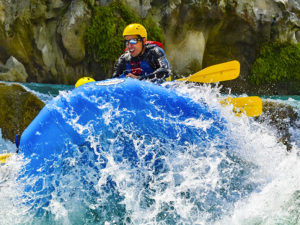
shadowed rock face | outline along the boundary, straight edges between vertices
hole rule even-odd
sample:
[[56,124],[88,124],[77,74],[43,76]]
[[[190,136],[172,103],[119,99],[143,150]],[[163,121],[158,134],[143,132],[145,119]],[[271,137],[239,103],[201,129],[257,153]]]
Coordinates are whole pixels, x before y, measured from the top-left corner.
[[[299,35],[300,16],[299,4],[295,1],[271,1],[259,0],[246,1],[240,0],[238,1],[206,1],[194,1],[195,3],[186,4],[181,1],[173,1],[173,8],[168,16],[165,17],[166,25],[166,45],[167,53],[174,53],[176,56],[173,61],[173,54],[170,54],[170,59],[173,71],[180,76],[186,76],[185,72],[191,73],[211,65],[236,59],[241,62],[241,72],[239,78],[231,81],[221,83],[225,88],[229,88],[236,93],[251,93],[288,94],[299,94],[300,89],[295,84],[289,83],[289,88],[282,88],[282,84],[278,84],[278,87],[261,87],[248,83],[248,78],[251,67],[257,56],[261,46],[269,41],[285,41],[297,43]],[[197,33],[199,38],[187,38],[192,33]],[[188,48],[185,46],[193,46]]]
[[25,66],[28,75],[27,82],[59,83],[72,84],[81,76],[89,73],[89,68],[88,64],[85,60],[85,49],[83,36],[90,19],[91,13],[85,1],[78,0],[68,1],[57,0],[53,1],[25,0],[12,3],[9,1],[0,1],[0,61],[5,62],[10,55],[14,57]]
[[[163,27],[166,42],[164,46],[173,71],[176,76],[185,76],[207,66],[235,59],[241,61],[241,74],[239,78],[231,82],[223,83],[228,87],[234,88],[231,90],[242,92],[252,90],[256,87],[247,85],[250,68],[262,43],[272,40],[288,41],[296,43],[300,41],[300,8],[298,0],[281,1],[277,0],[250,0],[218,1],[214,0],[202,1],[198,0],[192,1],[172,0],[166,1],[150,0],[146,1],[124,0],[126,4],[142,17],[150,17]],[[92,18],[93,8],[99,5],[108,5],[113,0],[76,0],[66,1],[60,0],[50,1],[26,0],[13,2],[9,0],[0,2],[0,61],[5,62],[11,55],[24,65],[28,75],[27,82],[74,84],[83,75],[93,74],[97,80],[108,78],[110,74],[103,73],[103,66],[96,62],[87,61],[84,39],[84,34]]]
[[22,86],[15,84],[7,85],[9,84],[0,83],[0,126],[2,133],[3,138],[8,139],[13,142],[14,142],[16,134],[21,134],[24,130],[31,122],[39,112],[43,108],[44,104],[40,99],[31,93],[25,90]]
[[0,80],[5,81],[22,82],[26,82],[28,75],[23,65],[12,56],[7,60],[7,61],[5,65],[0,65]]
[[264,101],[263,104],[263,114],[256,119],[260,122],[264,122],[275,128],[277,132],[278,142],[280,142],[287,146],[287,150],[291,150],[291,137],[290,128],[292,127],[296,127],[297,125],[297,120],[299,120],[299,116],[295,109],[291,106],[280,103],[277,103],[269,101]]

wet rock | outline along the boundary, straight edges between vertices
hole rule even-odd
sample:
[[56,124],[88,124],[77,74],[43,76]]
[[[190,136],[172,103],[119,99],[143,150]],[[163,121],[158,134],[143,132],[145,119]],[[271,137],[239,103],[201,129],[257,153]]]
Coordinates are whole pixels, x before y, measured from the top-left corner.
[[80,1],[73,1],[68,11],[64,16],[62,20],[60,31],[62,38],[62,42],[69,55],[72,59],[72,63],[77,63],[83,60],[85,56],[84,34],[89,22],[90,18],[90,14],[89,10],[87,6],[84,2]]
[[[68,1],[57,0],[53,1],[24,0],[15,2],[15,4],[11,4],[10,1],[0,1],[0,51],[1,55],[13,56],[24,65],[28,74],[27,82],[59,83],[72,84],[80,77],[84,74],[89,74],[89,67],[87,67],[87,62],[81,62],[85,55],[85,51],[83,43],[83,34],[85,30],[86,23],[91,13],[84,10],[83,12],[82,7],[87,8],[86,3],[92,1],[84,1],[80,0]],[[0,57],[2,61],[7,60],[3,57]]]
[[277,132],[278,142],[280,142],[287,146],[286,147],[288,151],[292,149],[291,141],[291,137],[290,128],[300,126],[296,123],[300,119],[299,115],[295,109],[291,106],[281,103],[274,102],[270,101],[263,101],[263,111],[262,115],[257,118],[257,121],[262,122],[264,122],[275,128]]
[[183,75],[186,74],[191,74],[197,71],[201,70],[201,63],[203,59],[203,55],[205,50],[205,37],[203,33],[199,31],[189,31],[184,39],[179,43],[169,43],[166,49],[168,52],[168,60],[176,63],[176,72]]
[[28,75],[23,64],[18,61],[17,59],[12,56],[7,60],[7,61],[5,65],[0,66],[0,80],[4,81],[19,82],[26,82]]
[[15,84],[10,84],[0,83],[0,126],[2,133],[3,138],[8,139],[13,142],[14,142],[16,134],[21,134],[24,130],[31,122],[40,111],[43,108],[44,104],[39,98],[30,92],[26,91],[21,85]]

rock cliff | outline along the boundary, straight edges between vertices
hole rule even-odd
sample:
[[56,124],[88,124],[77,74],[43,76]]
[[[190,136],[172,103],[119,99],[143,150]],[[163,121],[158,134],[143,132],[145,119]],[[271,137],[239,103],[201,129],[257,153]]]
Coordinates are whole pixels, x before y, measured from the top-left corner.
[[[184,76],[199,70],[204,67],[229,60],[236,59],[240,61],[242,65],[241,75],[239,79],[223,84],[227,87],[230,87],[237,91],[248,91],[256,87],[248,85],[248,77],[250,69],[262,44],[267,41],[278,40],[296,43],[300,42],[300,4],[298,0],[209,0],[205,1],[195,0],[171,0],[167,1],[149,0],[140,1],[130,0],[123,1],[142,17],[150,17],[163,28],[166,42],[165,49],[175,75]],[[86,48],[84,40],[84,34],[93,15],[93,8],[99,5],[108,5],[112,0],[55,0],[51,1],[39,0],[0,0],[0,60],[4,66],[8,58],[13,57],[25,67],[27,76],[26,81],[31,82],[74,84],[79,77],[91,74],[98,80],[111,77],[103,72],[103,66],[86,58]],[[24,82],[24,78],[15,77],[14,81]]]

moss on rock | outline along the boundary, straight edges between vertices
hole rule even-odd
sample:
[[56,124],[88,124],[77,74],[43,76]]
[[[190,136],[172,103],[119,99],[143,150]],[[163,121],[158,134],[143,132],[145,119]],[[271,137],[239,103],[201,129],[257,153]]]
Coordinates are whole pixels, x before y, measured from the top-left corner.
[[21,134],[30,123],[44,106],[44,104],[38,97],[27,91],[23,87],[19,85],[15,84],[8,85],[4,83],[0,83],[0,126],[2,133],[3,138],[8,139],[14,142],[16,134]]

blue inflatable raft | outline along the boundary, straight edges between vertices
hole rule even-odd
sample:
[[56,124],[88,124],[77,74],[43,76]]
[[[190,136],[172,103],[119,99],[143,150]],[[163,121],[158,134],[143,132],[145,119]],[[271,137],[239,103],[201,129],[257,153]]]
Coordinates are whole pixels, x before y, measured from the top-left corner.
[[[153,169],[157,174],[166,170],[161,155],[177,154],[173,151],[186,151],[187,143],[199,146],[199,152],[204,149],[216,138],[223,139],[225,127],[225,122],[216,111],[212,110],[203,102],[196,102],[190,98],[179,93],[172,89],[145,82],[127,78],[125,79],[113,79],[104,81],[88,83],[71,91],[62,93],[47,104],[39,114],[23,133],[20,142],[20,151],[28,161],[23,172],[21,179],[28,182],[27,192],[42,196],[34,204],[46,205],[51,197],[51,193],[57,191],[64,176],[72,170],[74,174],[78,173],[78,185],[82,184],[86,190],[96,193],[95,186],[101,177],[101,170],[105,169],[110,156],[117,164],[125,164],[129,167]],[[108,178],[107,185],[113,185],[113,178]],[[199,127],[199,123],[207,124]]]

